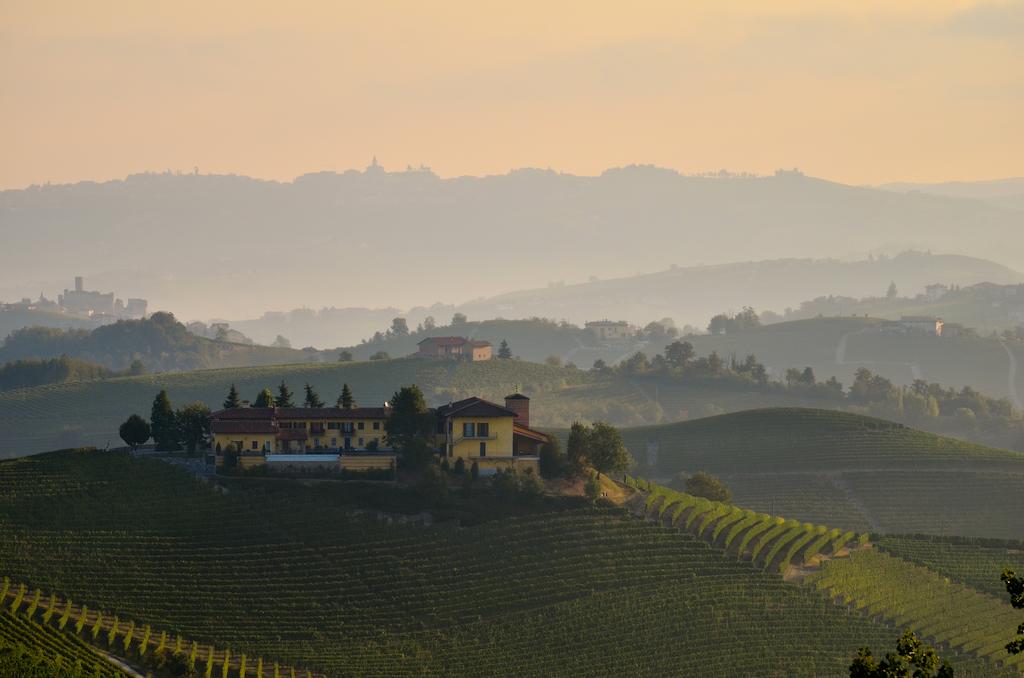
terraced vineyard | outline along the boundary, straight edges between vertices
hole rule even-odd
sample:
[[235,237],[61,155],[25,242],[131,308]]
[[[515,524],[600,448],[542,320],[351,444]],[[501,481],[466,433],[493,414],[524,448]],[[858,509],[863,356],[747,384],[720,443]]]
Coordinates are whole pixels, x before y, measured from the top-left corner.
[[[839,605],[857,610],[871,617],[880,617],[899,628],[910,628],[928,641],[1006,665],[1012,671],[1024,670],[1024,657],[1006,655],[1005,644],[1014,638],[1015,621],[1021,614],[1007,603],[964,584],[952,584],[939,573],[869,547],[867,534],[857,534],[772,516],[686,494],[626,476],[626,484],[644,492],[644,511],[767,571],[778,570],[826,594]],[[909,539],[890,541],[895,546],[906,545]],[[971,558],[949,559],[958,565]],[[917,544],[919,552],[931,553]],[[971,564],[981,566],[978,557]]]
[[939,534],[1024,539],[1024,494],[1018,490],[1024,483],[1024,453],[995,449],[919,431],[890,422],[846,413],[821,410],[777,408],[742,412],[675,424],[622,430],[628,447],[642,452],[650,444],[658,445],[657,473],[666,478],[679,472],[709,471],[731,480],[736,503],[760,510],[781,513],[803,521],[881,532]]
[[361,363],[302,364],[192,371],[45,386],[0,393],[0,458],[82,445],[121,445],[117,432],[119,424],[132,412],[148,415],[155,394],[165,387],[176,405],[200,400],[217,409],[233,382],[245,398],[254,398],[261,388],[275,386],[284,378],[297,393],[305,382],[311,383],[325,400],[333,402],[346,381],[362,405],[375,405],[384,402],[401,386],[417,382],[431,402],[438,403],[471,394],[496,399],[522,388],[539,395],[535,409],[542,415],[546,393],[593,378],[586,372],[526,362],[497,360],[481,363],[461,363],[404,359]]
[[6,604],[0,610],[0,675],[22,678],[61,678],[65,676],[95,676],[99,678],[126,678],[124,674],[86,643],[69,634],[63,633],[47,625],[31,621],[22,615],[12,613]]
[[824,524],[843,529],[864,532],[870,531],[872,526],[863,512],[850,498],[844,488],[835,481],[842,480],[834,474],[739,474],[721,476],[723,480],[745,508],[775,515],[794,516],[805,521]]
[[1024,655],[1009,655],[1005,650],[1005,645],[1016,637],[1014,632],[1021,621],[1021,614],[1007,603],[962,584],[952,583],[931,570],[871,549],[852,553],[850,557],[827,561],[819,571],[808,576],[806,582],[845,605],[851,605],[869,615],[878,615],[897,626],[910,628],[931,641],[1002,662],[1019,670],[1024,669]]
[[686,494],[626,476],[626,484],[645,491],[645,512],[656,515],[668,524],[681,528],[717,547],[760,566],[766,570],[777,570],[784,575],[791,566],[804,566],[823,556],[836,554],[846,549],[867,542],[868,535],[792,520]]
[[1007,595],[1005,586],[998,577],[1004,569],[1012,569],[1019,573],[1024,571],[1024,542],[967,538],[938,537],[927,535],[899,536],[883,536],[878,537],[877,544],[878,548],[893,555],[924,566],[949,578],[1004,600]]
[[[392,524],[354,513],[343,497],[346,485],[256,481],[232,484],[225,495],[172,467],[115,453],[63,453],[0,462],[0,569],[13,579],[93,609],[114,610],[124,618],[253,657],[310,667],[335,675],[597,675],[806,676],[841,675],[858,646],[889,647],[895,630],[837,606],[808,587],[787,585],[775,570],[741,562],[693,535],[639,520],[622,511],[585,509],[548,510],[473,526]],[[1012,676],[969,656],[955,657],[959,676]],[[791,552],[775,542],[757,560],[774,564]]]

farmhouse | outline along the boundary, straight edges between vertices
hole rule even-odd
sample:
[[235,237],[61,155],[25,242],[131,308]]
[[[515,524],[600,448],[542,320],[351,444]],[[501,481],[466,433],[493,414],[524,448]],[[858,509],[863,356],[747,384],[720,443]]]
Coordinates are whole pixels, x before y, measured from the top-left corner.
[[[224,452],[231,450],[237,453],[240,465],[244,468],[265,464],[295,466],[324,465],[352,469],[394,469],[395,454],[387,445],[385,430],[391,408],[265,408],[241,407],[216,411],[211,417],[212,445],[217,454],[218,466],[224,463]],[[439,454],[453,461],[462,458],[467,469],[475,463],[483,475],[502,469],[539,471],[539,449],[548,439],[547,435],[529,428],[529,398],[519,393],[506,397],[504,406],[476,397],[453,402],[433,410],[436,426],[433,442]]]
[[904,331],[911,332],[923,332],[937,336],[941,336],[944,322],[939,318],[928,316],[902,316],[897,325]]
[[486,361],[492,359],[492,346],[490,342],[479,340],[472,340],[462,337],[448,336],[427,338],[418,342],[418,351],[415,355],[422,357],[440,359],[460,359],[474,361]]
[[529,428],[529,398],[517,393],[506,397],[504,406],[475,397],[471,397],[439,407],[435,412],[437,419],[438,447],[443,457],[453,460],[461,458],[468,467],[475,463],[483,474],[500,469],[521,470],[532,469],[535,473],[539,472],[539,449],[548,439],[547,435]]
[[585,328],[593,332],[599,340],[614,341],[627,339],[634,335],[634,331],[626,321],[611,321],[606,319],[598,321],[590,321],[585,323]]

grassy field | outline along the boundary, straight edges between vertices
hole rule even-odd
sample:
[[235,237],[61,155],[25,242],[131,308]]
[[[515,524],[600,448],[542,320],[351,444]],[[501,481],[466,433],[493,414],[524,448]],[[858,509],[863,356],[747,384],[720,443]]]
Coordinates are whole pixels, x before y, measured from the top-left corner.
[[1024,453],[990,448],[911,429],[891,422],[835,411],[779,408],[747,411],[667,425],[625,429],[622,436],[641,464],[647,461],[648,450],[656,451],[656,464],[642,471],[666,479],[680,472],[706,471],[722,476],[734,491],[735,502],[750,508],[848,529],[903,533],[910,532],[1019,539],[1024,537],[1024,526],[1018,517],[1024,512],[1024,495],[1018,490],[1024,482]]
[[[320,669],[331,675],[595,675],[808,676],[841,675],[858,647],[890,648],[898,631],[835,604],[812,589],[786,584],[775,570],[735,559],[691,534],[645,522],[617,510],[553,509],[469,526],[406,524],[369,512],[356,513],[339,486],[251,481],[219,492],[156,460],[134,460],[120,453],[61,453],[0,462],[0,570],[15,580],[147,624],[256,657]],[[960,677],[1016,676],[963,654],[954,658]]]

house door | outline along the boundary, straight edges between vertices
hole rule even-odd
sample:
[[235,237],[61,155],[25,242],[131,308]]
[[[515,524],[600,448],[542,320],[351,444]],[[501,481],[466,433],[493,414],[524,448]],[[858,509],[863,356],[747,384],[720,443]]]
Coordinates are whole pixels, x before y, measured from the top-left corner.
[[351,448],[351,438],[349,437],[345,437],[344,440],[344,449],[346,450],[350,450]]
[[480,442],[479,445],[479,456],[482,457],[486,457],[486,442]]

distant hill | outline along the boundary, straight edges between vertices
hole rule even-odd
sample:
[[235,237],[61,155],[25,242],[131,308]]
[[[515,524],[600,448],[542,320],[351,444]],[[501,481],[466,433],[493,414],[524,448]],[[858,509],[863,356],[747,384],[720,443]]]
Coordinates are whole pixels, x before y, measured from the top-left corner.
[[216,341],[192,334],[169,313],[158,312],[143,320],[123,320],[91,330],[81,329],[66,330],[57,328],[32,326],[19,329],[6,337],[0,345],[0,364],[28,358],[54,358],[64,355],[93,362],[112,370],[127,370],[137,361],[150,371],[188,370],[215,366],[254,365],[287,362],[316,362],[323,359],[321,353]]
[[[1019,211],[974,200],[849,186],[784,171],[768,177],[730,176],[694,177],[654,167],[631,166],[586,177],[528,168],[499,176],[442,178],[426,171],[316,173],[283,184],[237,176],[146,174],[111,182],[35,187],[0,192],[0,215],[5,241],[0,260],[5,276],[0,298],[15,299],[60,287],[69,270],[80,270],[103,289],[132,289],[156,308],[173,308],[182,318],[257,317],[268,309],[412,306],[441,300],[451,304],[566,281],[617,279],[644,271],[727,262],[854,255],[871,251],[925,250],[962,253],[1010,264],[1024,256]],[[865,287],[884,287],[894,276],[886,270],[864,280]],[[728,299],[726,303],[774,306],[784,299]],[[516,315],[559,316],[573,309],[526,311]],[[804,287],[792,303],[830,289]],[[682,279],[672,291],[685,297],[692,279]],[[708,309],[695,308],[694,314],[703,319]],[[58,240],[69,245],[55,250],[50,245]]]
[[699,267],[681,267],[657,273],[570,285],[513,292],[460,305],[458,309],[472,318],[489,317],[550,317],[579,322],[604,318],[623,319],[642,324],[665,317],[671,317],[680,325],[685,323],[703,327],[711,316],[719,312],[751,306],[758,310],[780,310],[798,304],[811,296],[836,295],[856,297],[884,295],[891,281],[906,293],[923,292],[926,285],[938,282],[968,285],[983,282],[1008,284],[1024,282],[1024,274],[993,262],[960,255],[940,255],[906,252],[896,256],[849,262],[832,260],[782,259]]
[[820,316],[863,315],[879,318],[898,319],[905,315],[931,316],[941,318],[947,323],[955,323],[975,330],[983,335],[1024,327],[1024,285],[998,285],[987,282],[969,286],[933,290],[933,296],[922,294],[901,295],[891,299],[875,295],[869,298],[857,299],[845,296],[822,296],[802,302],[799,307],[785,313],[785,319],[811,318]]
[[[772,324],[733,334],[686,337],[703,356],[714,350],[723,356],[754,354],[777,376],[788,367],[811,366],[820,379],[835,375],[848,386],[857,368],[865,367],[900,384],[911,384],[915,378],[958,388],[968,385],[994,397],[1024,397],[1024,342],[969,336],[949,336],[937,337],[915,332],[905,333],[880,331],[880,318],[832,318],[817,318]],[[648,352],[662,351],[664,347],[651,345]]]
[[641,463],[653,461],[649,472],[667,479],[680,472],[706,471],[721,476],[733,491],[737,505],[812,522],[823,522],[849,529],[866,529],[878,532],[944,534],[1022,539],[1024,526],[1018,519],[1024,509],[1024,496],[1018,491],[1024,481],[1024,453],[1001,450],[934,435],[882,420],[834,411],[792,408],[775,408],[746,411],[673,424],[625,429],[622,437]]

